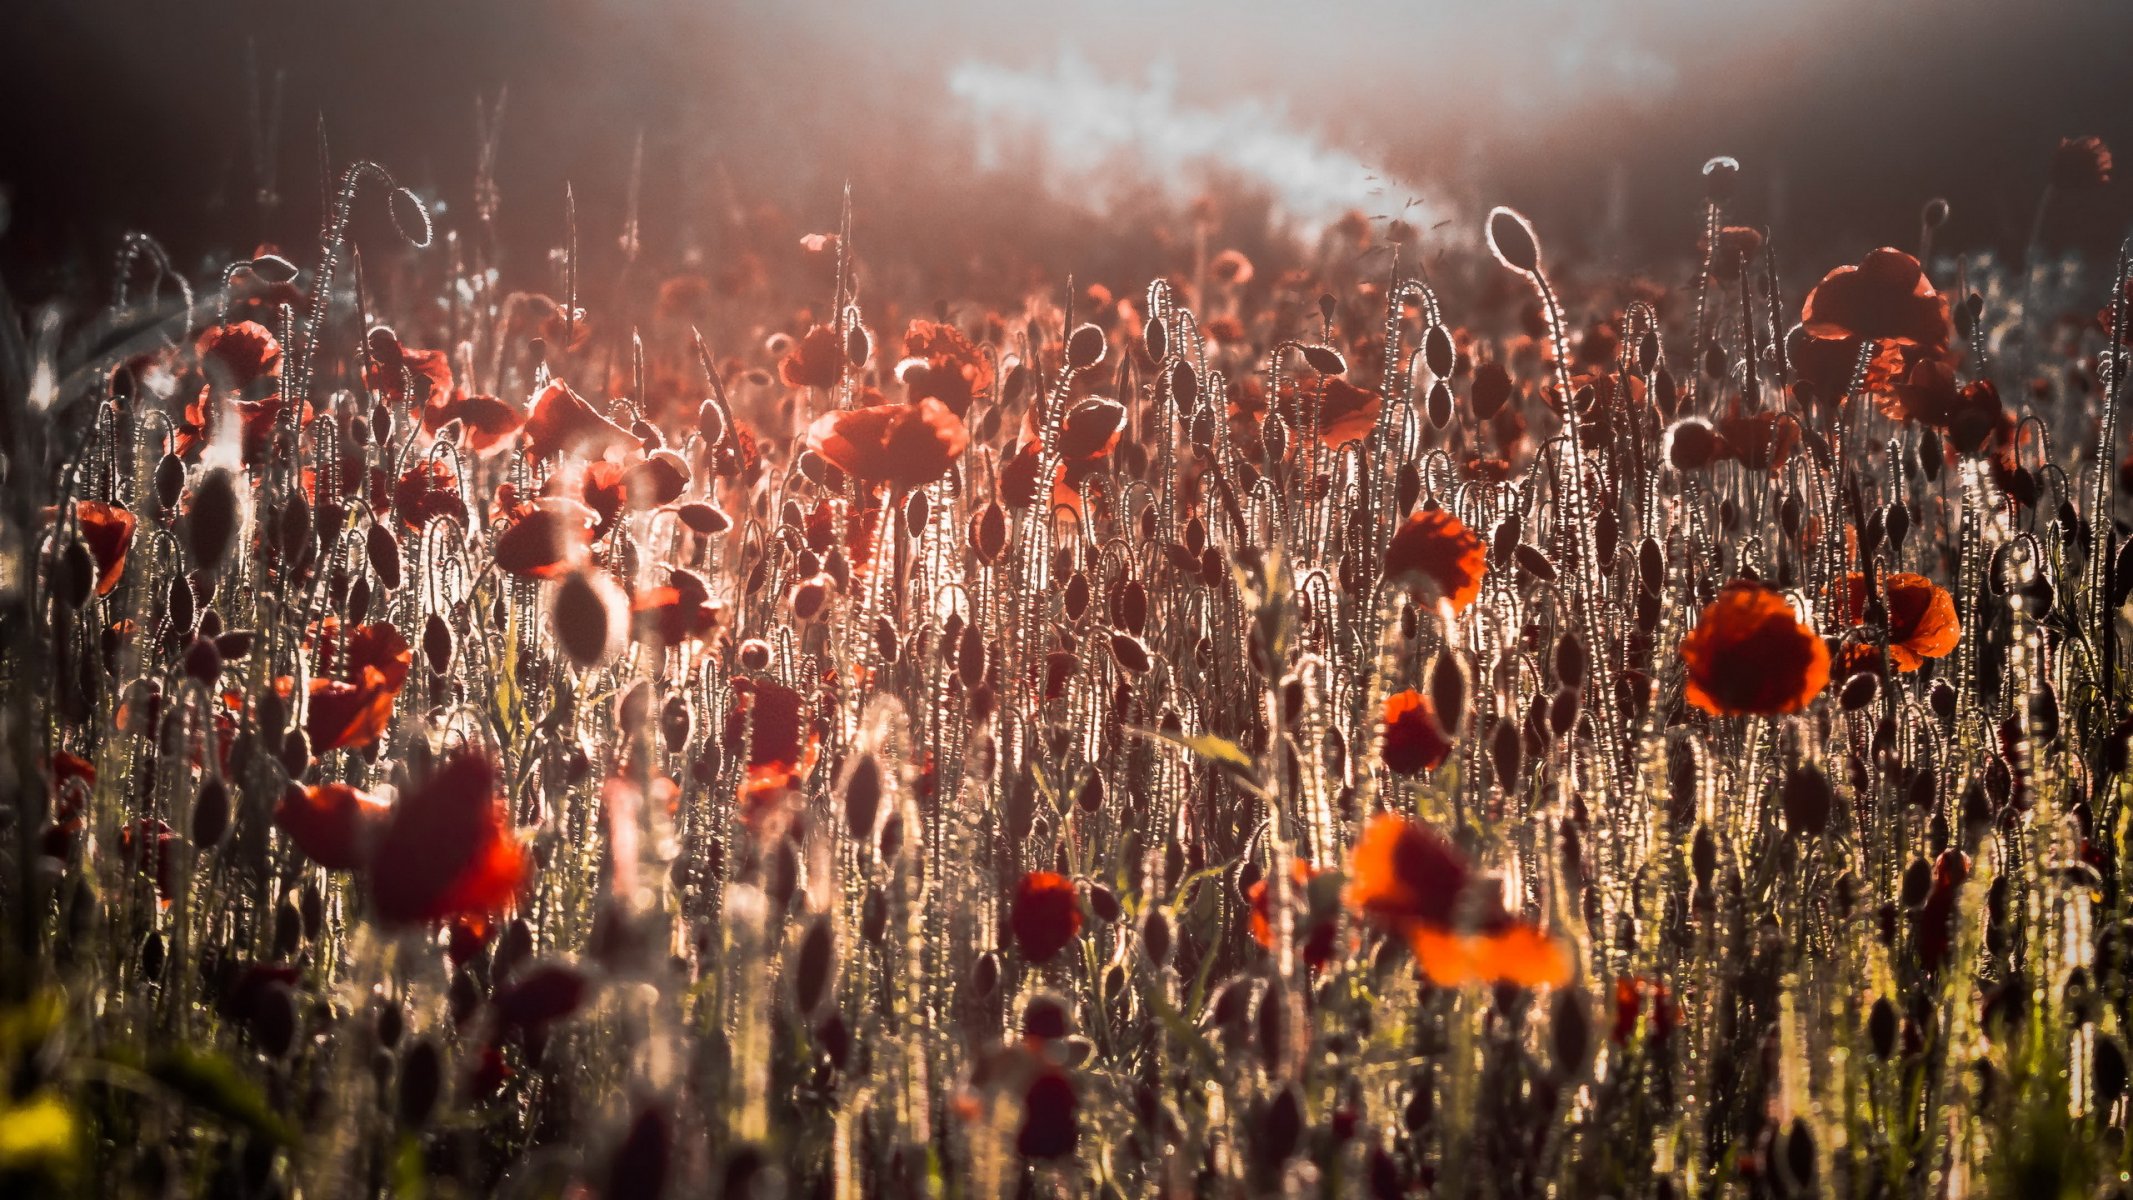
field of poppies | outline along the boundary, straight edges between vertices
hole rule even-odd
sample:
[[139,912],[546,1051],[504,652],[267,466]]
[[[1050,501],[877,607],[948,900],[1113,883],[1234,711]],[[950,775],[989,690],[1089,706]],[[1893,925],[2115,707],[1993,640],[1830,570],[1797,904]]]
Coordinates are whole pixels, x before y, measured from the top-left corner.
[[1505,207],[1432,233],[1357,214],[1312,239],[1241,238],[1213,200],[1174,215],[1143,278],[1020,283],[997,255],[916,265],[866,241],[864,196],[826,233],[743,212],[721,257],[657,265],[574,222],[539,269],[496,261],[483,204],[450,223],[375,163],[339,175],[318,243],[182,269],[146,234],[121,246],[100,308],[8,311],[0,327],[0,1068],[0,1190],[11,1196],[2084,1196],[2125,1195],[2133,928],[2127,921],[2126,434],[2117,427],[2133,325],[2128,265],[2042,253],[2053,203],[2110,184],[2110,152],[2092,137],[2058,146],[2026,260],[1936,244],[1944,203],[1891,246],[1812,257],[1738,216],[1739,163],[1684,174],[1680,260],[1626,280],[1547,254],[1548,234]]

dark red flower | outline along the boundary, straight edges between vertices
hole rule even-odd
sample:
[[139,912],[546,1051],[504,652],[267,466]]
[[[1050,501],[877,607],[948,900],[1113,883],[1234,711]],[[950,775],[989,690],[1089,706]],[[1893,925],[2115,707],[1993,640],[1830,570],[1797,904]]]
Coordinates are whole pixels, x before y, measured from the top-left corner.
[[[1291,863],[1292,895],[1295,900],[1295,937],[1300,944],[1305,964],[1314,971],[1331,960],[1338,928],[1337,901],[1329,899],[1324,905],[1319,902],[1321,891],[1332,891],[1313,886],[1322,878],[1332,881],[1330,875],[1297,858]],[[1275,948],[1271,919],[1268,881],[1262,879],[1254,882],[1247,894],[1250,906],[1252,935],[1260,945],[1270,950]]]
[[496,789],[496,767],[484,752],[464,747],[444,758],[424,781],[403,794],[393,806],[367,870],[374,913],[386,925],[426,924],[462,915],[485,915],[506,910],[512,903],[527,873],[527,858],[510,825]]
[[1063,416],[1056,438],[1056,450],[1067,463],[1085,463],[1105,457],[1115,448],[1126,422],[1126,408],[1116,401],[1097,396],[1077,401]]
[[1560,985],[1570,979],[1571,961],[1565,948],[1534,925],[1517,920],[1502,910],[1500,886],[1476,875],[1453,845],[1425,826],[1389,813],[1373,818],[1350,857],[1346,903],[1362,917],[1406,940],[1431,980],[1446,986],[1503,981],[1529,986]]
[[525,417],[508,403],[493,395],[473,394],[454,388],[442,397],[433,394],[421,410],[421,428],[434,437],[453,421],[460,422],[462,440],[466,448],[476,453],[484,453],[501,444],[524,425]]
[[989,393],[996,375],[990,358],[952,325],[914,318],[903,337],[905,353],[912,357],[898,369],[912,401],[935,398],[960,417],[966,413],[975,397]]
[[2054,153],[2051,168],[2051,183],[2054,189],[2062,191],[2089,190],[2102,187],[2111,181],[2113,172],[2113,158],[2108,146],[2096,135],[2074,138],[2062,138]]
[[1946,345],[1949,334],[1949,311],[1946,299],[1937,294],[1915,257],[1894,249],[1884,248],[1871,251],[1860,265],[1839,267],[1829,272],[1807,296],[1801,321],[1810,336],[1822,339],[1862,338],[1918,346],[1937,351]]
[[373,666],[359,670],[352,681],[316,677],[309,682],[305,727],[313,752],[365,747],[378,739],[391,724],[399,688],[391,684],[386,673]]
[[371,850],[391,810],[388,805],[345,783],[332,782],[309,786],[291,782],[275,805],[274,822],[309,859],[330,870],[354,870],[369,862]]
[[254,399],[260,381],[279,378],[283,362],[282,348],[273,334],[257,322],[243,321],[210,327],[195,340],[195,349],[210,386],[217,394],[232,393]]
[[600,521],[598,514],[586,505],[567,499],[548,497],[521,514],[496,536],[495,563],[506,572],[528,578],[556,578],[566,573],[582,555]]
[[779,363],[779,376],[786,386],[794,388],[830,388],[835,386],[841,377],[844,364],[843,340],[833,326],[813,325]]
[[364,384],[388,403],[396,404],[412,402],[423,411],[423,426],[430,432],[436,432],[429,425],[429,409],[433,404],[448,402],[454,391],[453,378],[448,356],[444,350],[416,350],[404,348],[395,337],[378,337],[374,333],[370,340],[372,358],[364,367]]
[[1383,710],[1383,742],[1381,757],[1387,768],[1400,775],[1411,775],[1432,770],[1446,761],[1452,746],[1439,724],[1433,707],[1427,697],[1412,688],[1387,697]]
[[[1900,672],[1915,672],[1927,659],[1943,657],[1954,650],[1960,639],[1960,624],[1951,594],[1928,579],[1913,573],[1896,573],[1885,576],[1882,582],[1886,600],[1890,660]],[[1848,620],[1855,626],[1864,622],[1868,598],[1865,574],[1853,572],[1849,576]]]
[[1387,548],[1384,573],[1387,579],[1422,586],[1447,600],[1455,611],[1465,610],[1478,596],[1487,561],[1483,542],[1450,512],[1440,509],[1426,509],[1412,514],[1394,534]]
[[1680,652],[1687,667],[1686,696],[1692,704],[1713,715],[1776,714],[1802,709],[1827,685],[1830,669],[1829,649],[1820,637],[1800,622],[1782,595],[1762,584],[1741,580],[1727,585],[1713,602],[1704,609],[1696,627],[1682,640]]
[[805,697],[797,690],[769,678],[744,677],[734,678],[735,703],[727,714],[724,739],[727,750],[738,750],[746,737],[749,749],[747,762],[750,767],[776,766],[792,770],[805,756],[812,731],[807,717]]
[[637,446],[637,439],[599,413],[564,382],[558,380],[547,385],[535,399],[523,426],[526,453],[533,458],[546,458],[567,452],[596,458],[613,446]]
[[395,483],[392,502],[393,510],[407,527],[420,530],[436,519],[449,519],[464,525],[469,519],[467,507],[459,491],[458,480],[450,465],[442,459],[425,458],[408,467]]
[[961,419],[941,401],[927,397],[914,404],[893,404],[841,410],[817,418],[806,431],[807,448],[850,476],[870,484],[888,483],[898,491],[913,490],[941,477],[963,455],[969,437]]
[[1078,892],[1072,880],[1053,872],[1037,871],[1026,874],[1018,884],[1013,898],[1010,923],[1017,946],[1026,960],[1037,964],[1048,961],[1077,937],[1081,929],[1082,915]]
[[97,595],[108,595],[116,586],[123,574],[137,520],[131,512],[119,505],[98,501],[81,500],[75,502],[75,514],[80,527],[82,539],[97,569],[94,590]]

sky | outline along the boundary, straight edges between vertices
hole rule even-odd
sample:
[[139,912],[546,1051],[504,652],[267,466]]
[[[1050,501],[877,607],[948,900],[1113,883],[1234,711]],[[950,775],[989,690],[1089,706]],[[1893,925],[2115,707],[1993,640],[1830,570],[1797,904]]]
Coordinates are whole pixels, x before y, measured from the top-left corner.
[[[1146,4],[1145,0],[1094,0],[1034,8],[975,0],[710,4],[665,0],[377,0],[361,4],[163,3],[147,0],[29,0],[0,7],[0,190],[11,218],[0,238],[0,271],[58,282],[56,263],[101,256],[127,228],[157,233],[184,257],[224,252],[235,228],[298,241],[316,225],[321,130],[331,159],[375,156],[450,210],[471,196],[476,99],[509,92],[498,159],[507,239],[527,259],[557,241],[566,179],[588,215],[619,222],[640,135],[645,239],[656,250],[686,249],[724,205],[766,198],[825,225],[850,181],[861,209],[916,237],[952,234],[951,215],[1042,201],[1106,216],[1213,178],[1264,184],[1286,215],[1305,224],[1346,203],[1365,210],[1463,214],[1508,201],[1627,260],[1677,242],[1694,221],[1699,164],[1723,152],[1748,167],[1745,215],[1847,249],[1914,238],[1917,207],[1938,194],[1954,205],[1948,239],[2015,248],[2024,237],[2050,148],[2060,136],[2096,133],[2133,153],[2133,6],[2113,0],[1690,0]],[[2121,189],[2054,222],[2060,236],[2089,246],[2114,245],[2130,214]]]

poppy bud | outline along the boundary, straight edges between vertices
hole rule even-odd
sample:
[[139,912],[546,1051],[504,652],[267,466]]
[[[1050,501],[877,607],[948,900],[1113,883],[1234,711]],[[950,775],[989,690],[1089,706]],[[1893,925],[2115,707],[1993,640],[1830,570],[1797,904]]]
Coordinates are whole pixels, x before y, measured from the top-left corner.
[[1486,224],[1486,237],[1490,249],[1499,262],[1509,269],[1530,275],[1539,272],[1541,256],[1537,238],[1529,221],[1521,214],[1505,206],[1498,206],[1490,211]]
[[1103,362],[1108,346],[1103,330],[1094,324],[1082,324],[1074,330],[1068,341],[1067,350],[1067,366],[1070,371],[1080,371],[1089,369]]

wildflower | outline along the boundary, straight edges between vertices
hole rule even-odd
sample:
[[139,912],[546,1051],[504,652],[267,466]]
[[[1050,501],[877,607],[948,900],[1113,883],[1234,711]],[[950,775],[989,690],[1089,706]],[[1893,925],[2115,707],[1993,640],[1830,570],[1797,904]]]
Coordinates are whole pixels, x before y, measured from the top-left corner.
[[83,500],[75,502],[74,509],[84,543],[96,568],[94,591],[99,596],[109,595],[122,577],[137,520],[131,512],[122,506],[107,502]]
[[[1947,591],[1921,575],[1897,572],[1884,578],[1890,659],[1900,672],[1915,672],[1927,659],[1943,657],[1954,650],[1960,638],[1960,627],[1953,599]],[[1864,621],[1869,598],[1866,575],[1854,572],[1848,576],[1848,621],[1856,626]]]
[[507,820],[496,790],[496,766],[484,752],[469,747],[454,751],[437,764],[429,778],[398,798],[384,826],[366,873],[374,912],[387,925],[425,924],[463,915],[487,915],[509,908],[525,876],[529,863]]
[[1712,715],[1775,714],[1798,711],[1828,684],[1831,656],[1822,639],[1799,621],[1781,594],[1756,582],[1734,581],[1704,610],[1696,626],[1682,641],[1680,651],[1688,669],[1686,696],[1692,704]]
[[841,376],[845,361],[842,340],[833,326],[813,325],[798,341],[795,347],[780,360],[778,374],[786,386],[794,388],[830,388],[836,385]]
[[1477,876],[1450,843],[1427,827],[1391,814],[1380,814],[1371,821],[1350,857],[1346,903],[1367,920],[1407,940],[1421,966],[1433,981],[1446,986],[1499,981],[1531,986],[1559,985],[1569,980],[1572,967],[1566,950],[1538,928],[1512,918],[1501,909],[1500,886]]
[[969,436],[960,418],[940,401],[929,397],[912,404],[891,404],[834,411],[816,419],[806,432],[807,447],[844,472],[866,483],[886,483],[899,493],[921,487],[946,473],[963,454]]
[[421,409],[420,421],[422,430],[434,437],[455,420],[460,424],[462,441],[467,449],[479,454],[499,446],[524,424],[524,416],[509,404],[495,396],[486,394],[470,394],[461,389],[454,388],[441,397],[433,393]]
[[497,535],[494,548],[495,562],[500,569],[522,577],[543,579],[560,577],[579,559],[601,521],[597,513],[586,505],[568,499],[545,498],[521,513]]
[[1433,770],[1445,761],[1452,747],[1442,729],[1429,699],[1413,688],[1387,697],[1384,706],[1382,759],[1387,768],[1400,775],[1410,775]]
[[277,801],[273,815],[274,822],[310,860],[329,870],[357,870],[369,861],[370,853],[390,811],[390,805],[346,783],[333,782],[311,785],[291,782]]
[[1947,300],[1936,292],[1915,257],[1894,249],[1882,248],[1870,252],[1860,265],[1835,267],[1807,295],[1801,321],[1809,336],[1820,339],[1862,338],[1916,346],[1937,352],[1946,345],[1950,332]]
[[995,374],[991,359],[951,324],[913,319],[904,335],[904,350],[908,358],[898,367],[898,375],[909,390],[909,398],[915,402],[930,398],[938,400],[959,417],[964,416],[975,398],[991,392]]
[[468,519],[468,510],[459,490],[458,478],[448,463],[438,459],[425,459],[410,466],[395,483],[392,498],[392,509],[410,529],[424,529],[432,520],[447,519],[464,524]]
[[[1338,882],[1336,877],[1298,858],[1291,863],[1292,896],[1299,900],[1295,917],[1295,934],[1305,962],[1310,969],[1317,970],[1331,960],[1338,930],[1337,894],[1320,884]],[[1247,894],[1250,907],[1250,926],[1253,938],[1269,951],[1275,948],[1270,909],[1270,888],[1266,879],[1253,882]]]
[[1017,886],[1013,899],[1010,923],[1016,943],[1024,958],[1033,963],[1047,962],[1078,936],[1082,923],[1080,901],[1073,881],[1054,872],[1034,871],[1024,876]]
[[2092,135],[2073,138],[2062,138],[2054,153],[2051,166],[2051,185],[2055,190],[2064,191],[2090,190],[2102,187],[2111,181],[2114,163],[2111,152],[2106,144],[2098,137]]
[[559,380],[550,383],[536,396],[523,426],[525,452],[535,459],[550,458],[565,452],[597,457],[611,447],[636,445],[636,438],[599,414],[567,384]]
[[1478,596],[1487,560],[1482,540],[1449,512],[1441,509],[1427,509],[1412,514],[1392,537],[1385,556],[1384,577],[1413,587],[1419,584],[1446,599],[1455,611],[1465,610]]

